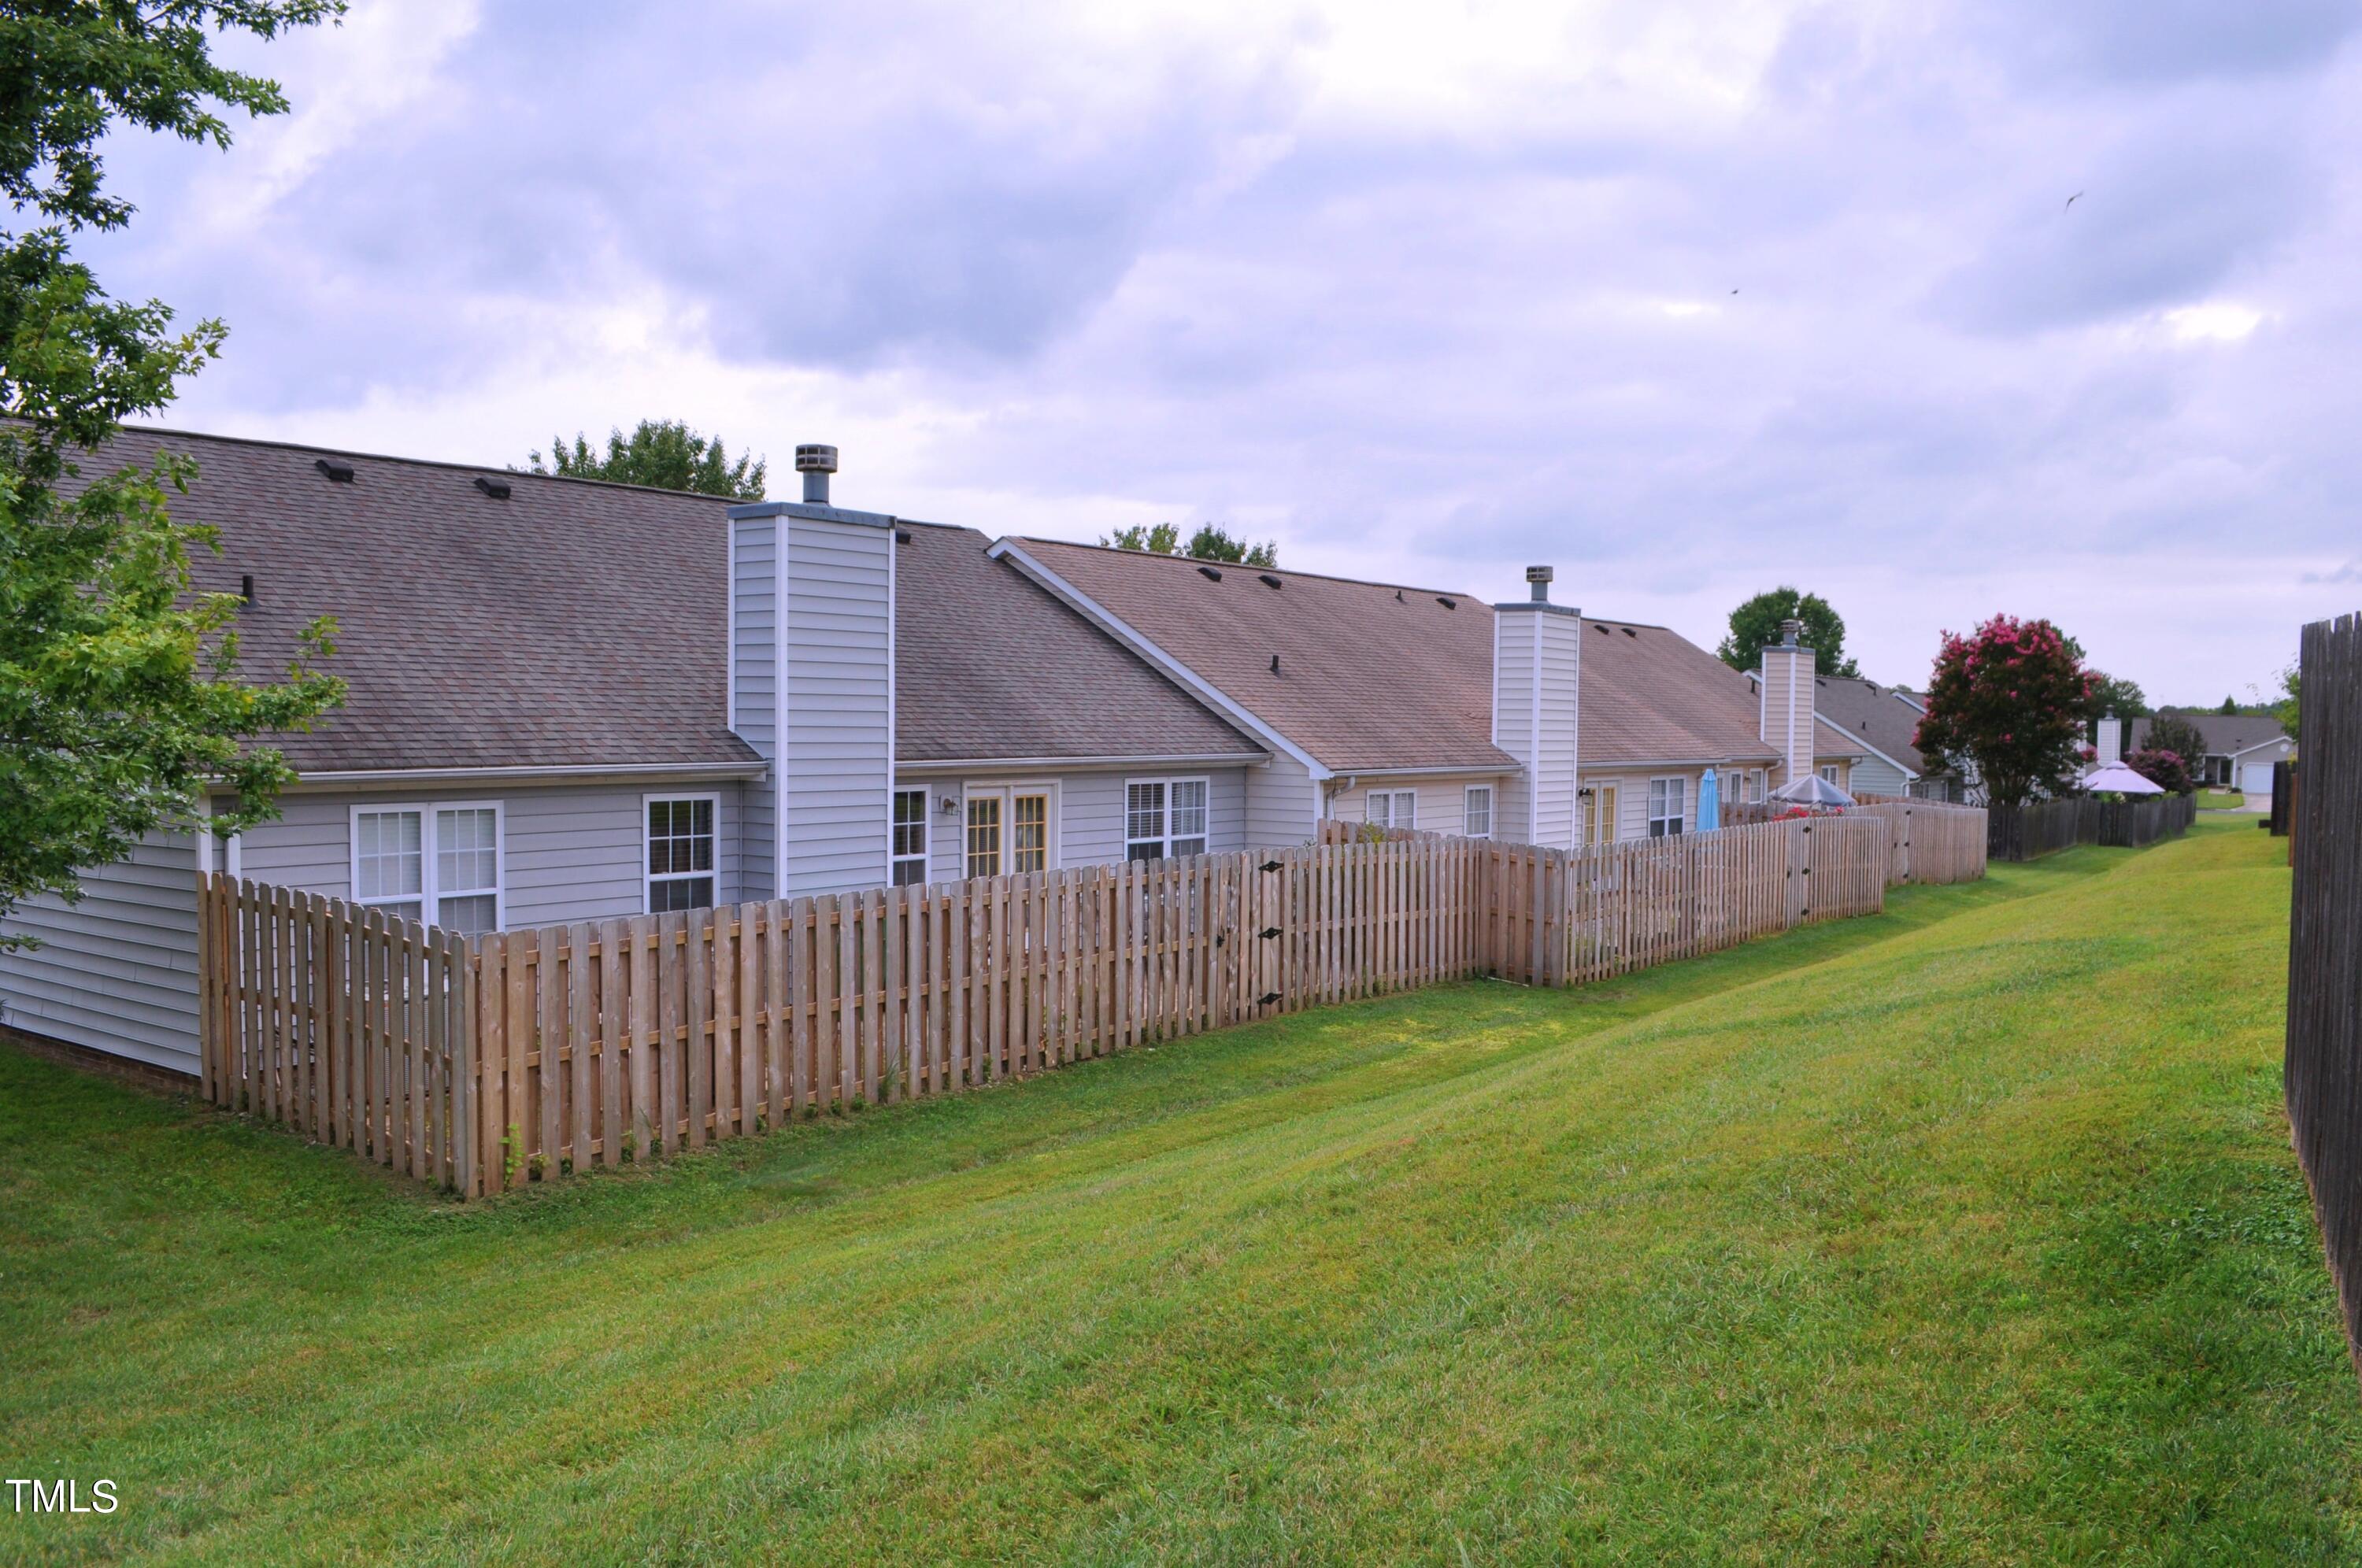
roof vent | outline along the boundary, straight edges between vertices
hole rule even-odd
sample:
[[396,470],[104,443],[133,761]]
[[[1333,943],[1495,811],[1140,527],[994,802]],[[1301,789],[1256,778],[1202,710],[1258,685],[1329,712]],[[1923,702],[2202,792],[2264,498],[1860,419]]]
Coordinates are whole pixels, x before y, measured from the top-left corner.
[[1548,565],[1532,565],[1526,569],[1525,579],[1529,584],[1531,602],[1548,602],[1549,585],[1554,580],[1554,568]]
[[1280,590],[1283,586],[1283,580],[1272,573],[1265,572],[1258,575],[1258,580],[1266,586],[1274,590]]
[[241,597],[245,603],[251,604],[255,602],[255,580],[251,574],[244,574],[241,578]]
[[897,529],[895,535],[897,545],[908,545],[913,542],[914,536],[911,530],[905,529]]
[[824,505],[829,503],[830,476],[838,470],[838,449],[831,444],[799,444],[795,448],[794,464],[796,470],[803,476],[803,500],[807,504]]
[[1394,597],[1397,602],[1405,602],[1405,598],[1403,589],[1397,588],[1395,591]]
[[1456,610],[1456,601],[1447,596],[1438,595],[1435,601],[1446,610]]
[[1210,566],[1201,565],[1197,568],[1198,573],[1209,580],[1218,582],[1222,580],[1222,573],[1215,568]]
[[1279,656],[1275,653],[1271,657],[1270,666],[1270,672],[1277,676],[1280,672],[1280,662]]
[[315,468],[332,482],[349,483],[355,480],[355,469],[351,464],[323,458],[315,460]]
[[1595,623],[1594,626],[1596,631],[1603,635],[1612,635],[1612,628],[1606,624]]
[[471,481],[475,488],[491,499],[509,500],[513,492],[512,485],[506,480],[480,476]]
[[1620,628],[1627,636],[1637,640],[1637,632],[1633,627],[1627,626]]

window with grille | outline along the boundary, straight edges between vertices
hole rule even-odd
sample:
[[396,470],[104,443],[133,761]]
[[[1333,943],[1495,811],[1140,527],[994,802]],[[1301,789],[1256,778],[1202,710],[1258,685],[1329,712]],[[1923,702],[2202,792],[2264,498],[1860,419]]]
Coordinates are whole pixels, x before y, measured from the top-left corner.
[[1019,873],[1041,872],[1049,868],[1049,797],[1044,794],[1017,794],[1011,801],[1011,844],[1012,869]]
[[1002,874],[1001,798],[997,795],[971,796],[966,802],[966,871],[969,878],[996,877]]
[[1468,786],[1464,792],[1463,832],[1467,837],[1490,838],[1493,830],[1494,790],[1492,786]]
[[647,800],[647,907],[651,913],[712,907],[716,902],[716,800],[715,796]]
[[1650,804],[1649,836],[1675,836],[1683,833],[1686,820],[1687,780],[1682,777],[1652,778],[1650,782]]
[[473,934],[499,929],[499,812],[491,806],[438,809],[435,822],[436,858],[435,891],[437,923],[446,929]]
[[1201,779],[1174,780],[1170,786],[1170,830],[1169,853],[1175,857],[1205,855],[1208,845],[1208,781]]
[[354,823],[356,867],[355,892],[358,902],[411,920],[424,920],[425,861],[423,810],[408,808],[356,812]]
[[1163,857],[1165,852],[1166,832],[1166,784],[1163,780],[1129,782],[1126,794],[1126,860],[1150,860]]
[[1366,797],[1365,820],[1382,827],[1408,829],[1416,826],[1416,794],[1413,790],[1373,790]]
[[890,883],[895,886],[916,885],[927,881],[927,792],[922,789],[896,790],[893,795],[890,858]]
[[351,816],[352,886],[356,901],[399,917],[468,934],[499,930],[502,918],[501,886],[502,810],[496,803],[470,803],[444,806],[391,805],[355,810]]
[[1821,778],[1833,786],[1839,785],[1839,765],[1831,764],[1820,766],[1817,771]]

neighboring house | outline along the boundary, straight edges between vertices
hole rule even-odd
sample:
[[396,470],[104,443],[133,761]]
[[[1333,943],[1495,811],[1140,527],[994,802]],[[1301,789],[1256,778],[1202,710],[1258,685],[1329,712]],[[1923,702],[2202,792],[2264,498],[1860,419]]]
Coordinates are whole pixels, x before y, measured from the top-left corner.
[[[2200,711],[2163,710],[2165,713],[2194,725],[2206,742],[2203,756],[2191,760],[2197,783],[2269,795],[2273,763],[2288,759],[2295,746],[2277,719],[2263,715],[2228,715]],[[2126,750],[2136,752],[2147,747],[2150,721],[2143,717],[2131,720]]]
[[1964,782],[1950,773],[1933,773],[1914,743],[1925,710],[1904,690],[1860,679],[1816,675],[1816,708],[1822,723],[1867,754],[1853,768],[1848,790],[1856,793],[1918,796],[1956,801],[1965,795]]
[[[1265,843],[1299,842],[1325,817],[1567,845],[1692,831],[1703,771],[1716,768],[1731,798],[1757,799],[1789,778],[1786,740],[1756,683],[1667,628],[1589,616],[1548,602],[1545,577],[1528,600],[1490,605],[1462,593],[1017,536],[992,549],[1271,748],[1273,768],[1251,782],[1251,810]],[[1818,746],[1809,762],[1842,776],[1866,753],[1833,732],[1812,733],[1810,690],[1801,690],[1796,745]],[[1784,667],[1808,648],[1768,655]]]
[[1750,678],[1665,628],[1580,615],[1545,595],[1493,606],[1463,594],[981,534],[831,505],[832,448],[799,448],[806,500],[747,504],[635,487],[216,437],[128,431],[108,458],[144,465],[165,448],[197,458],[201,474],[175,514],[218,529],[222,549],[193,563],[201,589],[243,593],[241,667],[260,678],[282,668],[315,615],[336,615],[348,701],[308,734],[278,738],[299,774],[275,819],[221,846],[207,834],[158,834],[124,863],[86,873],[79,905],[34,900],[9,921],[48,945],[0,957],[0,1022],[188,1071],[194,1066],[194,871],[212,868],[321,892],[465,932],[563,923],[762,899],[1308,842],[1328,816],[1562,845],[1693,831],[1703,770],[1716,768],[1729,798],[1752,799],[1809,767],[1848,781],[1882,750],[1817,717],[1809,649],[1783,644]]

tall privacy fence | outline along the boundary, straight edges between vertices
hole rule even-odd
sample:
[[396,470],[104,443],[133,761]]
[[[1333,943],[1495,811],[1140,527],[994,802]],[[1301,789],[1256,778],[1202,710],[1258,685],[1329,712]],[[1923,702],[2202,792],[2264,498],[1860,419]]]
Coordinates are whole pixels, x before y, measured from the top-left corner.
[[2196,821],[2195,795],[2172,794],[2111,801],[2092,796],[2075,796],[2032,802],[2017,807],[1992,807],[1988,812],[1989,857],[1995,860],[2023,862],[2081,844],[2141,848],[2185,832]]
[[950,1093],[1150,1042],[1479,974],[1556,986],[1626,972],[1805,922],[1879,911],[1893,867],[1893,825],[1868,818],[1803,820],[1569,852],[1422,835],[1357,843],[1337,830],[1302,849],[1108,866],[622,919],[465,938],[312,893],[210,876],[201,878],[201,1058],[204,1092],[414,1176],[474,1195],[586,1165],[643,1161],[832,1108]]
[[2284,1087],[2294,1143],[2309,1184],[2358,1370],[2362,1368],[2362,618],[2349,616],[2304,627],[2301,646],[2301,680],[2303,696],[2302,781],[2292,802],[2292,892]]
[[[1886,823],[1889,839],[1889,886],[1911,882],[1943,884],[1980,878],[1986,873],[1988,833],[1984,810],[1909,797],[1864,793],[1856,797],[1858,804],[1845,812],[1842,820],[1875,819]],[[1732,826],[1786,820],[1804,820],[1796,807],[1772,802],[1732,802],[1722,809]]]

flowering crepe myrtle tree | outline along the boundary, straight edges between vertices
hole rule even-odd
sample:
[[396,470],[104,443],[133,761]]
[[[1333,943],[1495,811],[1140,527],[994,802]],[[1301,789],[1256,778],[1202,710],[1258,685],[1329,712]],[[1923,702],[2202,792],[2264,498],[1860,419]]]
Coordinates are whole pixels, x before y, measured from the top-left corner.
[[2050,622],[1996,615],[1965,636],[1946,631],[1928,689],[1926,710],[1913,743],[1931,762],[1930,771],[1964,771],[1973,766],[1993,804],[2015,807],[2042,791],[2058,792],[2070,786],[2081,754],[2084,723],[2094,679],[2068,639]]
[[2152,746],[2134,752],[2124,758],[2125,765],[2145,778],[2172,794],[2191,794],[2195,789],[2192,770],[2188,760],[2177,751]]

